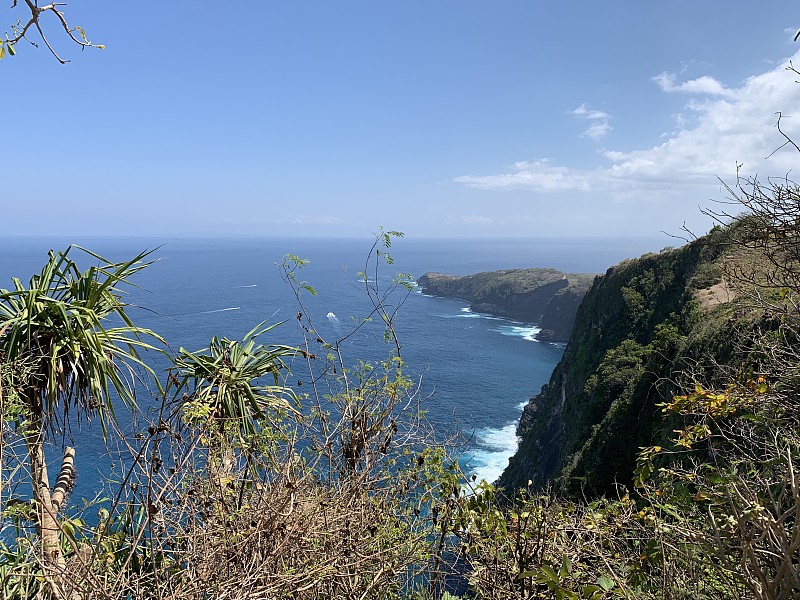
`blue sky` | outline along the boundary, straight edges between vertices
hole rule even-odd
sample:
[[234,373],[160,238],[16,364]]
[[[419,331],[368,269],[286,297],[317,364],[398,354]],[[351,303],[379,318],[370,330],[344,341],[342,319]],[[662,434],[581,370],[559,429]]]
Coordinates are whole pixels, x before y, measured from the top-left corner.
[[[800,47],[791,40],[800,24],[795,3],[780,0],[758,10],[752,2],[560,2],[449,0],[389,2],[361,1],[166,2],[125,4],[106,0],[72,0],[64,9],[68,18],[107,50],[78,50],[51,28],[53,45],[72,62],[61,66],[44,49],[18,44],[17,55],[0,60],[3,145],[0,155],[1,206],[6,233],[49,235],[364,235],[382,225],[415,236],[471,236],[658,235],[661,230],[678,233],[683,222],[700,234],[712,224],[699,210],[727,196],[717,177],[734,184],[738,162],[743,174],[785,176],[797,163],[797,154],[784,150],[764,160],[783,141],[774,126],[777,110],[789,115],[784,128],[800,137],[800,84],[784,68]],[[24,12],[0,8],[0,26],[6,31]]]

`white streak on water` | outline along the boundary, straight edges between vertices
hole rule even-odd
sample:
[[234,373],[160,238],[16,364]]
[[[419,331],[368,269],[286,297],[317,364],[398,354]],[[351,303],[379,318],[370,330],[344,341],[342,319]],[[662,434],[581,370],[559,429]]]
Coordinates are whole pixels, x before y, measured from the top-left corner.
[[[184,292],[205,289],[200,286],[193,286],[191,287],[183,287],[177,288],[161,289],[157,290],[157,293],[179,293]],[[254,288],[258,287],[258,284],[250,284],[246,285],[224,286],[219,286],[218,289],[237,289]]]
[[227,307],[229,308],[216,309],[216,310],[203,311],[196,313],[192,313],[195,314],[209,314],[223,312],[240,310],[240,307]]
[[188,313],[177,315],[168,318],[180,318],[193,316],[205,314],[210,314],[223,312],[234,311],[240,310],[240,307],[230,307],[226,308]]

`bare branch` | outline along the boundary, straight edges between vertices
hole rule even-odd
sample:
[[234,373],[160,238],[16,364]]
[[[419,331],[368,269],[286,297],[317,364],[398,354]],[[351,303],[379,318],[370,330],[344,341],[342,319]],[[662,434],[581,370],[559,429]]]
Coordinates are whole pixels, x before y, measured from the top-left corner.
[[[24,39],[34,46],[38,46],[35,42],[29,39],[27,35],[31,27],[35,28],[52,55],[63,65],[70,60],[61,58],[52,45],[42,26],[42,15],[49,13],[53,14],[58,21],[61,29],[76,44],[82,48],[93,47],[104,49],[103,45],[92,43],[86,36],[83,28],[70,26],[63,12],[57,7],[66,6],[66,2],[55,2],[42,6],[30,0],[25,0],[25,4],[30,12],[30,16],[27,20],[21,19],[11,27],[13,34],[10,38],[7,33],[5,41],[0,41],[0,44],[7,44],[10,49],[20,41]],[[11,8],[17,7],[17,0],[14,0]],[[80,37],[76,36],[74,32],[80,32]]]
[[791,139],[781,128],[781,121],[784,117],[781,112],[777,112],[778,118],[776,123],[776,127],[781,134],[787,141],[780,147],[786,146],[784,145],[790,144],[800,153],[800,146]]

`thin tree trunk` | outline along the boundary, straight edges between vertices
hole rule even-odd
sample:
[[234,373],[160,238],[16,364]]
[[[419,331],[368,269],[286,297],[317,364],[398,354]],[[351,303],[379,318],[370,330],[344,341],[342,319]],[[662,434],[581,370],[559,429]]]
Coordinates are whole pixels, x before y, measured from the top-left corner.
[[53,505],[46,460],[44,450],[44,433],[41,411],[36,409],[38,405],[31,403],[30,419],[25,437],[30,462],[32,489],[36,515],[36,525],[40,548],[40,556],[46,584],[51,598],[58,599],[63,598],[65,558],[61,550],[59,539],[59,525],[57,519],[57,510]]
[[56,517],[56,510],[53,505],[46,461],[44,451],[44,434],[41,427],[41,418],[33,417],[30,424],[31,429],[26,436],[26,440],[31,470],[33,498],[36,504],[37,522],[37,533],[39,535],[43,561],[46,567],[63,567],[64,561],[58,538],[59,529]]
[[[4,510],[3,505],[3,495],[4,491],[3,482],[4,454],[5,442],[5,405],[3,393],[3,378],[2,365],[0,365],[0,514],[2,514]],[[7,326],[4,326],[0,332],[0,336],[3,334]]]

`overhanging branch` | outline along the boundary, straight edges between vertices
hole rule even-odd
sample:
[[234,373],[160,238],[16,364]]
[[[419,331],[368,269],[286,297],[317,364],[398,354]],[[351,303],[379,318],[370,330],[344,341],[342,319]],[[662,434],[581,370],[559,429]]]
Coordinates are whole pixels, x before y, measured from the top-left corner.
[[[66,2],[55,2],[42,6],[38,6],[38,1],[24,0],[25,4],[30,12],[30,16],[27,20],[21,19],[11,27],[13,34],[10,38],[7,33],[5,41],[0,41],[0,45],[5,44],[11,48],[20,41],[24,40],[37,47],[37,43],[27,37],[29,31],[32,27],[37,30],[42,40],[54,57],[62,64],[69,62],[69,60],[61,58],[51,44],[42,26],[42,15],[49,13],[54,15],[60,26],[70,39],[82,49],[88,47],[95,47],[103,49],[104,45],[94,44],[86,37],[85,30],[81,27],[71,27],[64,14],[58,7],[66,6]],[[18,2],[14,0],[11,8],[17,7]]]

